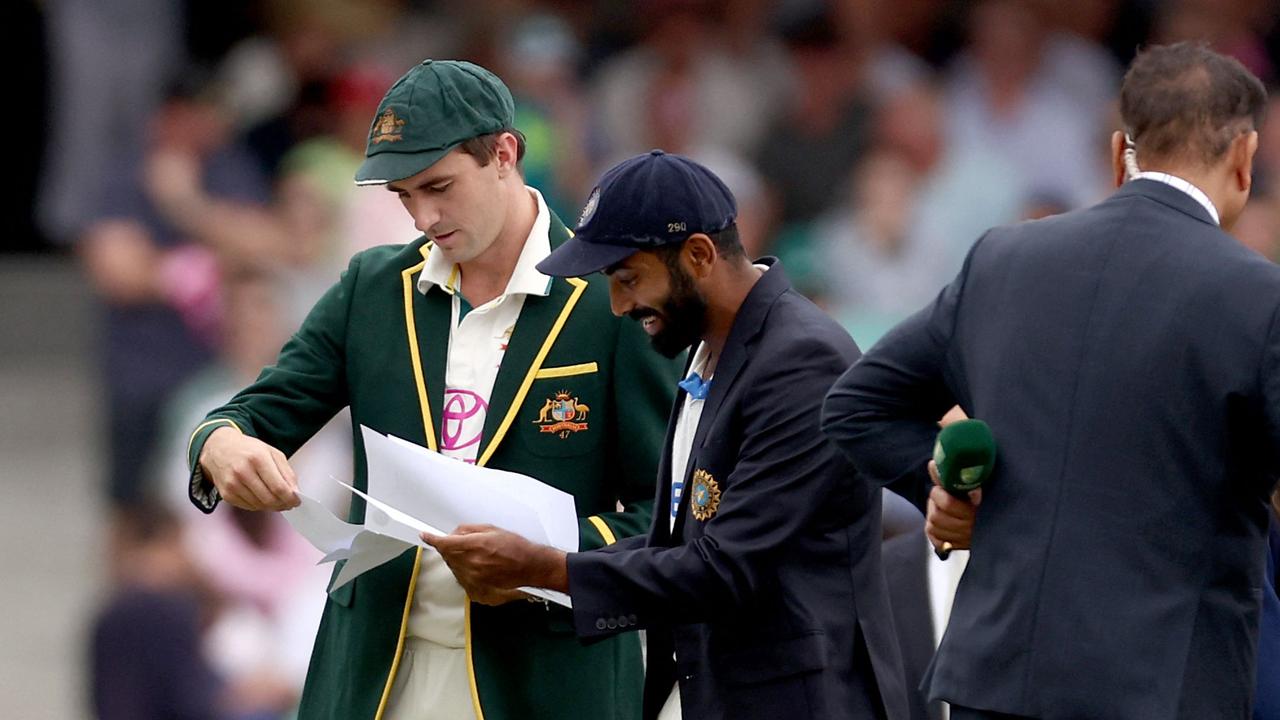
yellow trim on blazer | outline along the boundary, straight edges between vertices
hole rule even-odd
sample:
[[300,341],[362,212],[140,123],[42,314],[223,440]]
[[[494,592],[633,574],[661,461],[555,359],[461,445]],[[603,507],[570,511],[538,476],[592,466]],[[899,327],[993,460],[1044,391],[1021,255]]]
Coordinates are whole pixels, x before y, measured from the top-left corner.
[[422,553],[422,548],[418,547],[416,554],[408,592],[408,597],[402,615],[402,622],[397,643],[397,647],[390,672],[375,716],[375,720],[380,720],[384,715],[394,681],[402,655],[407,635],[407,627],[417,582]]
[[421,251],[424,258],[423,262],[402,271],[405,313],[410,359],[413,370],[427,445],[430,450],[438,451],[419,352],[413,308],[413,300],[414,284],[410,276],[423,269],[426,262],[425,258],[429,250],[425,245]]
[[616,537],[605,521],[598,516],[591,516],[586,519],[600,532],[606,546],[616,543]]
[[535,379],[544,379],[566,377],[594,373],[598,372],[598,365],[596,361],[586,363],[541,369],[535,374]]
[[226,423],[235,428],[243,434],[243,430],[232,420],[224,418],[219,418],[207,421],[199,425],[192,433],[189,439],[187,447],[187,456],[189,459],[193,441],[194,442],[195,437],[205,428],[216,423]]
[[538,374],[542,364],[562,329],[570,314],[587,287],[588,282],[579,278],[565,278],[575,288],[547,336],[511,404],[506,415],[482,454],[478,459],[476,464],[482,466],[486,465],[514,421],[529,390],[531,385]]
[[465,648],[469,685],[473,709],[477,720],[484,720],[484,715],[481,706],[473,660],[473,651],[471,621],[471,602],[468,596],[464,606]]
[[[424,268],[430,246],[424,245],[420,251],[424,261],[402,271],[403,292],[408,346],[423,423],[427,446],[432,451],[438,452],[419,352],[413,308],[413,295],[415,284],[411,277]],[[402,656],[407,634],[407,627],[416,588],[422,553],[422,548],[418,548],[415,559],[402,617],[394,658],[374,720],[381,720],[385,711]]]

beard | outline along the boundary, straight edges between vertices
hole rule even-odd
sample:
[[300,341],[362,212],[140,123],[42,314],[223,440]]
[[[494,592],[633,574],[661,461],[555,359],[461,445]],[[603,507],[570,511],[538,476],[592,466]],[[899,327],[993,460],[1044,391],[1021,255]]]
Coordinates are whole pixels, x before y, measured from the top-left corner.
[[671,290],[659,309],[639,308],[630,312],[628,316],[637,321],[653,316],[661,319],[662,329],[650,338],[651,346],[664,357],[674,358],[699,340],[705,328],[708,308],[706,300],[694,286],[692,278],[677,264],[671,262],[668,266],[671,280]]

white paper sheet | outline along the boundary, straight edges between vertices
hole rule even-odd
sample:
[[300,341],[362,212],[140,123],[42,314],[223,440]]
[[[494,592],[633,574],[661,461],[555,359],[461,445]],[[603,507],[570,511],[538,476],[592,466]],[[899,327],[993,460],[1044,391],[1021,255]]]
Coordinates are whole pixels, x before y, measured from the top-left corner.
[[423,544],[415,534],[411,543],[370,529],[366,526],[348,523],[336,517],[317,500],[300,492],[301,502],[299,507],[284,512],[284,516],[294,529],[325,554],[320,563],[347,561],[329,588],[330,592],[343,586],[362,573],[389,561],[415,545]]
[[368,494],[434,527],[450,531],[463,524],[490,524],[521,535],[531,541],[571,552],[578,551],[578,523],[573,496],[528,476],[470,465],[444,456],[399,438],[385,436],[362,425],[368,468]]
[[[393,436],[386,436],[387,440],[409,455],[431,482],[437,482],[451,494],[459,492],[472,498],[479,492],[494,506],[477,508],[478,513],[489,510],[509,514],[508,525],[491,519],[479,521],[519,533],[532,541],[553,546],[567,552],[576,552],[579,548],[578,520],[573,496],[531,477],[517,473],[462,463]],[[377,433],[362,427],[366,438]]]
[[295,529],[323,553],[327,555],[341,549],[349,549],[354,538],[364,530],[363,526],[345,522],[335,516],[319,501],[300,492],[301,504],[296,508],[284,512],[283,516]]
[[397,557],[413,546],[398,539],[367,531],[357,536],[354,540],[343,568],[334,579],[329,591],[331,592],[345,585],[356,577]]
[[[292,526],[326,555],[320,562],[347,561],[330,590],[337,589],[359,575],[392,559],[410,547],[425,546],[418,533],[443,535],[462,524],[490,524],[521,535],[530,540],[574,553],[578,548],[578,522],[573,496],[530,477],[510,472],[477,467],[443,456],[399,438],[385,436],[362,425],[368,471],[367,493],[333,479],[366,501],[365,523],[359,526],[339,520],[313,498],[302,495],[302,505],[284,514]],[[567,594],[539,588],[522,587],[523,592],[571,608]]]

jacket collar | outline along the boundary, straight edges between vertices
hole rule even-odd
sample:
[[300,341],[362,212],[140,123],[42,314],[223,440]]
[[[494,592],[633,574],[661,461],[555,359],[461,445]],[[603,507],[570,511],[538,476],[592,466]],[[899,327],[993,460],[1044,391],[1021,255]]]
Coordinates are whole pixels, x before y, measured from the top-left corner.
[[1143,196],[1214,227],[1219,227],[1205,208],[1187,193],[1165,183],[1149,179],[1139,178],[1123,184],[1111,197],[1115,199],[1133,196]]
[[[547,296],[550,292],[552,283],[550,277],[538,271],[536,265],[548,255],[552,249],[549,237],[552,216],[541,193],[533,187],[526,187],[536,200],[537,214],[529,235],[525,242],[504,292],[504,296],[517,294]],[[417,283],[418,291],[425,294],[434,286],[453,296],[460,286],[460,275],[458,266],[447,261],[442,253],[428,253],[425,258],[426,263]]]

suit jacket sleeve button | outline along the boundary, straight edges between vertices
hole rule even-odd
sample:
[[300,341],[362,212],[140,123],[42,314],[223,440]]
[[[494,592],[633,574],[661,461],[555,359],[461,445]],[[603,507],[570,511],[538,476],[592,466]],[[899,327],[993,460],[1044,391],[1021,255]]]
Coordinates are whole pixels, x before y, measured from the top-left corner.
[[634,625],[638,624],[638,619],[636,614],[630,614],[627,619],[630,625]]
[[602,618],[598,618],[595,624],[598,630],[605,630],[607,626],[606,620]]
[[610,618],[607,622],[607,626],[610,630],[618,628],[618,621],[614,618]]
[[628,624],[627,618],[624,616],[618,616],[617,623],[619,628],[625,628]]

